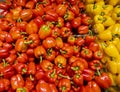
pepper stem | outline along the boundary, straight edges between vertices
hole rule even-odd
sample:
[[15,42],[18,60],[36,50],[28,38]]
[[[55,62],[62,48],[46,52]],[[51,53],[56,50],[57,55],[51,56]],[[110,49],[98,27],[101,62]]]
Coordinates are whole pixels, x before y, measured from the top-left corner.
[[50,75],[51,78],[55,78],[54,77],[56,73],[56,70],[54,69],[52,73]]
[[62,88],[62,92],[63,92],[67,89],[66,88],[64,85]]
[[40,64],[42,62],[42,58],[44,57],[40,56]]
[[71,67],[72,70],[76,71],[80,69],[78,66],[74,66],[76,67]]
[[62,75],[60,72],[58,75],[60,77],[69,79],[69,76]]
[[25,92],[27,91],[23,88],[17,88],[17,91]]
[[29,45],[27,44],[32,44],[33,42],[33,40],[28,40],[30,41],[25,41],[24,44]]

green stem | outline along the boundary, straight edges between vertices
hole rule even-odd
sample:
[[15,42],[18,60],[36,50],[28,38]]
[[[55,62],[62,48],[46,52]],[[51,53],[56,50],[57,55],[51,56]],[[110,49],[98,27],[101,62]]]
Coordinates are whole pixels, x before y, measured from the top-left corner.
[[60,72],[58,75],[60,77],[69,79],[69,76],[62,75]]
[[62,92],[63,92],[67,89],[66,88],[64,85],[62,88]]
[[25,41],[24,44],[29,45],[27,44],[32,44],[33,42],[33,40],[28,40],[30,41]]
[[43,57],[41,55],[40,58],[40,64],[42,61]]
[[56,73],[56,70],[54,69],[52,73],[50,75],[51,78],[55,78],[54,77]]
[[74,67],[71,67],[72,70],[77,71],[81,68],[77,66]]

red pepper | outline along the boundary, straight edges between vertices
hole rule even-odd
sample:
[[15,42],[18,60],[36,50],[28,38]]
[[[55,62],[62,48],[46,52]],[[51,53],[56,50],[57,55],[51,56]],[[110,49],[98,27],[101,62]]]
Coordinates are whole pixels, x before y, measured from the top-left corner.
[[95,60],[96,59],[99,60],[103,58],[103,52],[101,50],[97,50],[99,51],[94,52],[93,56]]
[[50,88],[51,88],[51,92],[58,92],[58,90],[55,84],[49,84]]
[[85,38],[85,44],[88,45],[92,42],[94,42],[96,38],[95,36],[91,35],[86,35]]
[[66,27],[62,27],[61,29],[61,33],[62,37],[70,37],[68,36],[72,34],[72,33],[70,28]]
[[40,69],[36,71],[35,76],[35,77],[37,80],[44,79],[45,75],[45,72],[41,69]]
[[76,83],[74,84],[79,86],[83,85],[84,81],[83,80],[83,75],[79,73],[78,74],[74,74],[73,78],[73,82]]
[[43,15],[43,19],[46,21],[57,21],[58,19],[58,15],[55,11],[51,10],[44,12],[47,14]]
[[47,54],[45,58],[50,61],[54,61],[56,54],[56,52],[51,48],[49,49],[47,49]]
[[36,86],[36,92],[51,92],[51,89],[48,83],[47,83],[43,80],[39,80]]
[[81,57],[85,58],[86,59],[91,59],[93,55],[92,51],[90,49],[84,48],[83,48],[81,52]]
[[40,64],[42,69],[45,71],[49,71],[49,70],[53,69],[53,63],[51,63],[51,62],[47,60],[43,60]]
[[6,10],[10,8],[11,4],[9,1],[9,4],[4,2],[0,2],[0,9],[2,9]]
[[93,51],[94,52],[99,50],[99,44],[95,42],[91,42],[89,46],[89,49]]
[[76,37],[75,44],[78,46],[82,46],[85,42],[85,41],[82,37],[78,37],[77,39]]
[[99,76],[95,76],[95,80],[98,85],[102,88],[105,89],[109,88],[112,84],[111,80],[108,74],[104,72],[100,75]]
[[26,74],[28,69],[26,64],[22,63],[17,63],[13,65],[17,72],[17,73],[22,74]]
[[8,79],[2,78],[4,79],[0,79],[0,90],[1,92],[8,91],[10,87],[10,81]]
[[26,53],[20,53],[22,54],[16,53],[18,54],[17,61],[20,63],[26,63],[28,61],[28,57]]
[[5,59],[9,64],[13,64],[17,57],[17,55],[15,54],[11,54],[6,58]]
[[46,51],[45,48],[41,45],[39,46],[38,46],[34,49],[34,53],[35,57],[40,59],[40,63],[42,61],[42,57],[43,59],[46,55]]
[[34,20],[34,21],[37,25],[39,29],[44,23],[43,19],[41,18],[43,17],[37,16]]
[[36,71],[36,66],[35,62],[31,62],[33,61],[29,62],[27,66],[28,66],[28,69],[27,74],[30,74],[35,75]]
[[75,73],[79,73],[83,71],[85,67],[83,62],[79,61],[81,60],[76,60],[76,61],[72,63],[71,68]]
[[5,58],[9,56],[9,53],[7,49],[3,48],[0,47],[0,58]]
[[38,34],[30,34],[27,39],[24,43],[24,44],[28,45],[32,48],[33,48],[37,47],[40,43],[40,40]]
[[64,79],[64,78],[60,80],[58,84],[59,90],[61,92],[69,92],[71,88],[71,84],[69,79]]
[[80,26],[79,26],[77,31],[79,35],[80,34],[87,34],[89,30],[88,26],[82,25]]
[[64,46],[64,47],[60,49],[60,51],[61,55],[62,55],[66,58],[68,58],[72,56],[73,56],[73,51],[74,51],[72,46]]
[[13,48],[12,44],[5,42],[5,44],[4,42],[2,46],[4,46],[2,47],[8,50],[11,50]]
[[102,63],[98,60],[93,60],[89,62],[89,67],[93,70],[100,70],[102,67]]
[[90,69],[84,69],[82,73],[83,77],[84,80],[87,81],[91,81],[94,77],[94,71]]
[[8,78],[7,79],[12,77],[13,75],[14,77],[15,71],[14,67],[10,66],[6,66],[6,68],[5,66],[1,72],[1,76],[3,76],[4,78]]
[[55,69],[51,70],[50,70],[46,72],[45,71],[46,81],[47,81],[51,83],[55,83],[57,79],[57,74]]
[[26,80],[25,83],[25,88],[27,88],[30,92],[34,87],[34,83],[33,82],[29,80],[30,81]]
[[12,89],[15,90],[18,88],[22,88],[24,85],[24,80],[21,74],[17,74],[13,76],[12,76],[10,80]]
[[97,83],[95,81],[91,81],[89,82],[88,83],[86,87],[85,85],[85,89],[86,91],[84,92],[101,92],[101,90]]

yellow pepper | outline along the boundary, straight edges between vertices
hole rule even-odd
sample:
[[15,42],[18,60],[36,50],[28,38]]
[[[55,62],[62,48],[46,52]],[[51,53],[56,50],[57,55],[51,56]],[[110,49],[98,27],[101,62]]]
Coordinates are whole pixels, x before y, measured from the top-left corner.
[[108,0],[108,4],[115,6],[118,2],[120,0]]
[[117,5],[113,10],[112,17],[114,20],[120,20],[120,5]]
[[102,5],[98,4],[94,4],[93,7],[93,13],[92,11],[93,15],[95,15],[100,14],[102,10],[103,10]]
[[98,34],[98,37],[100,40],[107,41],[112,39],[112,35],[110,30],[104,30],[104,31]]
[[97,1],[98,2],[95,4],[100,5],[102,6],[106,4],[105,3],[104,0],[101,0]]
[[113,6],[111,5],[103,5],[102,8],[103,8],[103,12],[107,15],[110,15],[113,9]]
[[118,48],[119,54],[120,52],[120,40],[116,45],[117,50]]
[[113,37],[112,40],[105,42],[108,44],[112,43],[113,44],[116,46],[119,42],[120,40],[118,37]]
[[94,18],[94,22],[97,23],[102,23],[103,21],[103,16],[99,15],[95,15]]
[[103,1],[104,3],[104,0],[95,0],[95,2],[99,2]]
[[118,74],[117,76],[116,74],[115,80],[116,84],[120,86],[120,74]]
[[117,23],[113,25],[112,30],[111,30],[113,35],[117,35],[120,36],[120,24],[118,23]]
[[99,34],[100,33],[104,31],[105,29],[104,25],[100,23],[99,23],[97,24],[96,24],[92,27],[94,27],[94,32]]
[[[116,86],[115,80],[115,76],[117,75],[109,73],[108,74],[112,82],[112,86]],[[113,91],[112,90],[112,92],[113,92]]]
[[119,52],[115,45],[111,43],[109,44],[106,46],[105,47],[106,43],[105,45],[103,43],[103,49],[105,53],[109,56],[114,58],[118,58],[119,56]]
[[87,4],[86,7],[86,12],[91,16],[93,16],[92,11],[93,13],[93,4]]
[[109,60],[108,59],[107,64],[106,66],[110,73],[115,74],[117,74],[118,70],[117,67],[117,63],[114,61]]
[[116,24],[115,23],[115,22],[110,16],[106,15],[103,17],[103,25],[108,27],[109,26]]

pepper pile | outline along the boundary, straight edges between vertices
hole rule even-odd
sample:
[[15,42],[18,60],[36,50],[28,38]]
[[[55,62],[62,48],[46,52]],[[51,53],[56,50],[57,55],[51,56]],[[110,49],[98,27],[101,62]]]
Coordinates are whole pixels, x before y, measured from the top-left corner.
[[103,53],[100,49],[99,45],[96,41],[96,37],[95,37],[90,29],[91,29],[92,20],[85,12],[85,7],[83,3],[79,0],[9,0],[5,2],[0,2],[0,8],[4,10],[0,14],[4,16],[0,20],[0,92],[59,92],[99,92],[110,87],[112,83],[108,73],[104,71],[104,67],[101,62],[101,60],[103,57]]
[[120,88],[119,89],[120,85],[120,0],[90,0],[86,0],[86,10],[90,16],[94,19],[94,23],[93,27],[94,31],[96,34],[98,39],[97,40],[101,49],[104,53],[104,56],[102,60],[101,61],[105,64],[107,68],[110,73],[109,75],[111,76],[112,82],[112,86],[113,86],[118,89],[110,91],[111,92],[119,92]]

